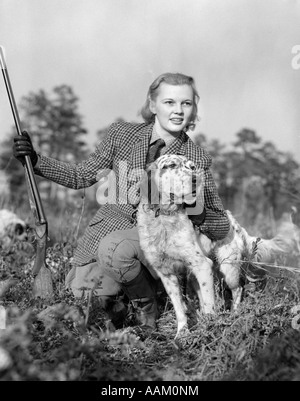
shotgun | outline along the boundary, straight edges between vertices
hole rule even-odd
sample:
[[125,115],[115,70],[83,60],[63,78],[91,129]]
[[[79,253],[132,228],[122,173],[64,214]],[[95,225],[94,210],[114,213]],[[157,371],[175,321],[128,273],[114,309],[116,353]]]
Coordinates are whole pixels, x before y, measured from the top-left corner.
[[[24,167],[29,199],[30,207],[35,220],[35,236],[37,248],[35,261],[32,272],[34,278],[33,291],[33,297],[50,298],[53,294],[53,289],[51,273],[46,264],[46,248],[48,236],[48,225],[43,208],[36,181],[31,160],[29,156],[25,156],[25,162]],[[8,73],[7,66],[4,54],[4,50],[2,46],[0,46],[0,58],[1,68],[8,96],[15,124],[16,130],[18,135],[22,135],[21,125],[19,116]]]

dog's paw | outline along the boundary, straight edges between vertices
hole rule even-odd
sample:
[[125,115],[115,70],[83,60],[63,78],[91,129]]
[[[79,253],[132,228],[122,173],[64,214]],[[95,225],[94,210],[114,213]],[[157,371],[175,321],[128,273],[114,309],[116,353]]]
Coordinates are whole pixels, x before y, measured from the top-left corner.
[[180,349],[184,349],[189,347],[190,346],[191,334],[189,330],[187,325],[185,325],[177,334],[174,340],[176,347]]

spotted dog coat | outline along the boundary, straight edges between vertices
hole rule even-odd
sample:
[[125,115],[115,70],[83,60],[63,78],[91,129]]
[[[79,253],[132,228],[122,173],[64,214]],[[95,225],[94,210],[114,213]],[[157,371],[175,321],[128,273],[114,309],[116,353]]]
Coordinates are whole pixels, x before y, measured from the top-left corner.
[[204,187],[203,172],[196,168],[195,164],[184,156],[174,155],[164,155],[159,158],[148,168],[147,173],[141,183],[141,201],[138,208],[137,222],[140,239],[140,245],[149,263],[154,269],[161,280],[173,304],[177,320],[177,332],[176,337],[187,328],[186,306],[182,299],[178,277],[178,268],[183,265],[194,275],[198,283],[197,293],[202,311],[206,313],[215,313],[215,306],[213,276],[213,260],[217,262],[218,267],[232,293],[232,309],[236,310],[241,300],[242,290],[240,283],[241,267],[243,259],[251,257],[253,243],[259,242],[256,256],[258,260],[269,260],[272,252],[281,252],[284,248],[283,243],[275,239],[257,241],[257,238],[249,236],[245,229],[241,227],[229,211],[227,213],[230,223],[230,229],[227,235],[223,240],[213,241],[193,227],[192,223],[188,216],[186,205],[191,205],[197,198],[197,202],[204,203],[203,197]]

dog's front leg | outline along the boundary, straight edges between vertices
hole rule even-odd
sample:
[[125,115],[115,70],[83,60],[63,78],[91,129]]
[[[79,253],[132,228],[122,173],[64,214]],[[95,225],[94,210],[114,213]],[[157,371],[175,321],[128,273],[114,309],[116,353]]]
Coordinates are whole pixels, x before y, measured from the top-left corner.
[[198,282],[199,287],[196,291],[200,302],[201,310],[206,314],[215,314],[215,304],[214,283],[212,265],[213,267],[213,262],[209,259],[203,256],[194,260],[193,260],[190,267]]
[[238,287],[234,289],[232,289],[232,310],[233,312],[237,312],[238,310],[238,308],[241,302],[243,289],[242,287]]
[[176,316],[177,322],[177,332],[175,338],[176,339],[181,331],[185,328],[186,330],[187,326],[186,306],[183,301],[180,289],[180,285],[177,276],[171,273],[167,274],[164,274],[160,271],[157,272],[173,305]]

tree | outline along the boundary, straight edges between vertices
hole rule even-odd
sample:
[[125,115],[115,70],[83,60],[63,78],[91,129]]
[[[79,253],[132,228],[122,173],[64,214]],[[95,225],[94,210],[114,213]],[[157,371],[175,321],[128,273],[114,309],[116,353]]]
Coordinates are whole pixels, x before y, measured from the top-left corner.
[[255,145],[259,145],[261,142],[261,138],[257,136],[256,132],[253,130],[246,128],[244,128],[236,134],[238,138],[238,140],[233,144],[236,148],[240,147],[243,151],[244,154],[249,154],[252,150],[256,148]]
[[[277,149],[275,145],[271,142],[263,142],[253,129],[244,129],[237,133],[238,140],[234,144],[236,151],[229,154],[225,155],[231,165],[232,182],[236,187],[238,194],[238,188],[246,188],[248,192],[252,189],[244,187],[249,184],[250,179],[261,178],[260,182],[263,183],[266,207],[274,214],[275,218],[279,218],[283,211],[287,210],[291,202],[288,192],[296,185],[299,189],[297,182],[297,172],[299,166],[289,153],[285,153]],[[237,198],[237,202],[241,205],[241,200]]]
[[52,99],[43,89],[36,93],[31,93],[22,99],[19,110],[23,111],[23,118],[26,123],[26,128],[31,134],[35,143],[44,154],[60,160],[73,161],[77,161],[81,159],[85,156],[86,148],[86,144],[81,137],[86,134],[87,130],[83,126],[82,117],[78,112],[78,99],[75,95],[71,87],[66,85],[61,85],[53,89],[54,95]]
[[24,202],[28,202],[28,198],[26,185],[25,181],[24,170],[22,166],[12,155],[12,136],[17,135],[13,131],[8,139],[4,140],[1,144],[0,168],[6,177],[9,188],[9,194],[3,193],[1,187],[1,205],[5,205],[9,202],[11,207],[16,207],[23,204]]
[[[62,161],[75,162],[82,160],[85,156],[87,151],[86,144],[83,137],[88,132],[83,126],[82,116],[78,113],[78,99],[75,95],[72,88],[66,85],[63,85],[53,88],[53,95],[49,95],[43,89],[36,93],[31,92],[28,96],[24,96],[21,100],[19,108],[23,128],[29,132],[35,147],[44,155],[49,156]],[[17,198],[22,199],[27,196],[24,183],[24,172],[20,163],[11,159],[11,152],[12,138],[17,134],[14,128],[8,139],[3,142],[2,147],[0,168],[5,169],[10,185],[11,195],[14,199],[17,192]],[[58,188],[57,184],[44,180],[43,191],[47,192],[47,199],[56,199]]]
[[266,179],[267,182],[266,187],[266,191],[268,195],[269,202],[274,211],[275,217],[279,217],[284,209],[288,209],[291,205],[295,205],[295,200],[291,194],[295,194],[298,199],[298,203],[300,202],[299,179],[299,165],[290,154],[280,151],[270,142],[265,142],[261,148],[257,150],[257,154],[256,156],[260,161],[263,166],[262,174]]

